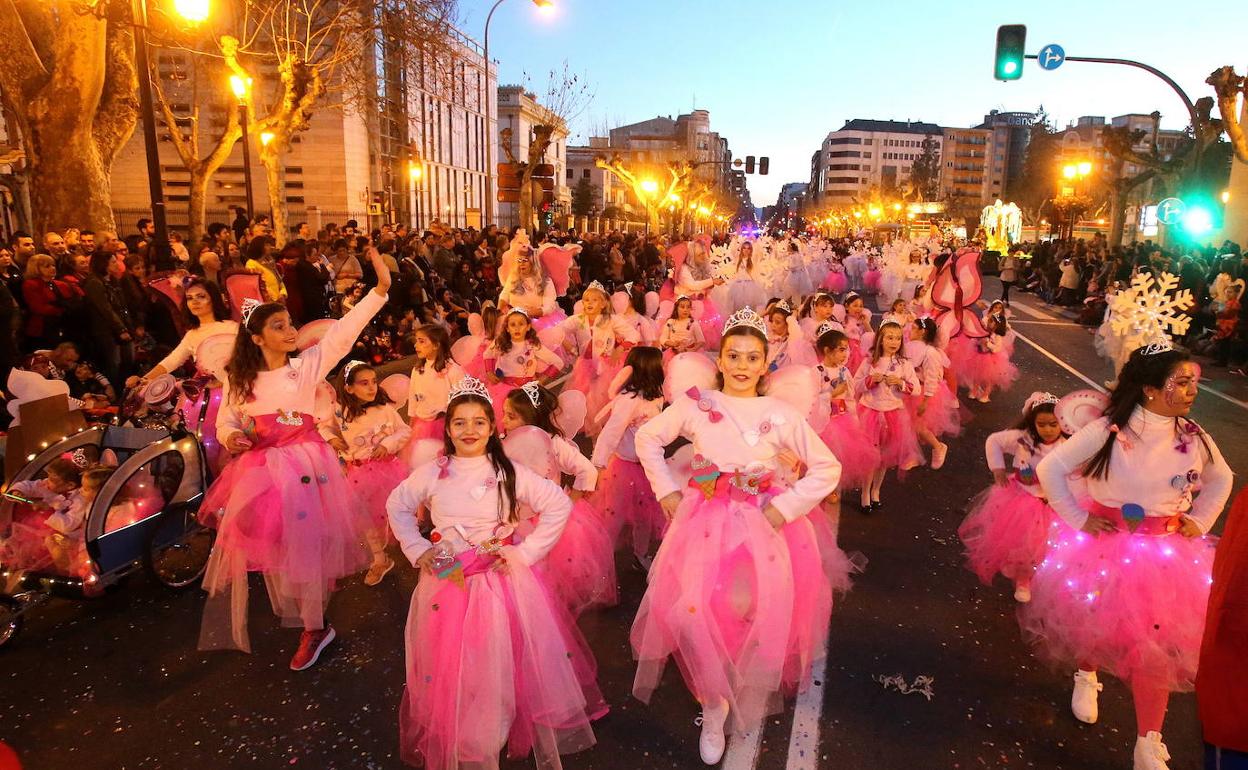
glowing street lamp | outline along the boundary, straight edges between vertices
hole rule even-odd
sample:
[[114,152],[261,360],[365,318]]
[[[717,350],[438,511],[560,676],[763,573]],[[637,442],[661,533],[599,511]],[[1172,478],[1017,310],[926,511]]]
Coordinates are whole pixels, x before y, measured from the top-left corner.
[[275,134],[273,132],[265,131],[259,135],[260,142],[262,146],[266,146],[275,138]]
[[209,14],[210,6],[209,0],[174,0],[173,6],[176,13],[184,19],[192,23],[200,23],[207,20]]
[[252,78],[234,74],[229,77],[230,88],[238,100],[242,135],[245,193],[248,216],[255,216],[252,179],[250,149],[250,137],[248,123],[248,102],[247,97],[252,85]]
[[640,186],[642,191],[648,194],[655,194],[658,190],[658,183],[652,179],[645,179],[641,181]]

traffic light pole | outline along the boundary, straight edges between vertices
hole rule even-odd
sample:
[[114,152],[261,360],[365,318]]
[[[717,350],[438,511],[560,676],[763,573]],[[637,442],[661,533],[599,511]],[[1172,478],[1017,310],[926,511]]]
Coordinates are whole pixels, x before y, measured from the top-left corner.
[[[1198,116],[1194,103],[1178,83],[1162,71],[1150,65],[1134,60],[1115,58],[1075,56],[1065,56],[1063,61],[1121,65],[1133,67],[1146,71],[1160,79],[1173,89],[1182,101],[1189,114],[1189,118],[1193,127],[1198,124]],[[1025,55],[1024,59],[1039,60],[1039,55]]]

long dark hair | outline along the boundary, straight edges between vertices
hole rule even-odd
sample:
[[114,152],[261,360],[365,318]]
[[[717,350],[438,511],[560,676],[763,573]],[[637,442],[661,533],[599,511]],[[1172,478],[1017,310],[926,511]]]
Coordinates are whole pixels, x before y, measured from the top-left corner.
[[815,343],[816,350],[821,356],[826,354],[826,352],[835,350],[843,341],[848,342],[848,336],[842,331],[835,329],[831,329],[818,336]]
[[[1104,444],[1084,465],[1081,470],[1082,476],[1094,478],[1108,478],[1110,462],[1118,435],[1116,431],[1126,429],[1132,415],[1146,400],[1145,387],[1161,389],[1177,366],[1191,360],[1191,356],[1182,351],[1172,350],[1148,355],[1143,347],[1132,352],[1119,377],[1118,384],[1110,394],[1109,403],[1103,414],[1108,419],[1111,431]],[[1195,426],[1194,422],[1185,417],[1175,417],[1175,431],[1185,432],[1188,425]],[[1211,449],[1202,429],[1198,434],[1207,454],[1211,454]]]
[[524,339],[534,345],[540,346],[541,342],[533,325],[532,320],[528,315],[517,310],[513,309],[504,316],[502,327],[495,339],[495,344],[499,351],[503,353],[509,353],[513,344],[510,332],[507,328],[507,321],[513,314],[523,316],[530,325]]
[[260,334],[269,318],[281,312],[287,312],[287,308],[281,303],[272,302],[260,305],[253,310],[245,323],[240,325],[231,357],[225,366],[230,383],[229,397],[240,404],[251,398],[258,373],[266,364],[262,349],[253,341],[252,336]]
[[364,414],[368,409],[394,403],[387,392],[379,386],[372,402],[364,402],[359,398],[348,391],[347,387],[355,384],[357,377],[364,372],[377,372],[374,368],[367,364],[358,364],[351,368],[349,374],[345,374],[337,388],[338,398],[343,407],[343,417],[345,421],[352,422]]
[[922,341],[929,345],[935,345],[938,338],[939,332],[936,322],[930,317],[924,316],[917,319],[913,322],[914,326],[921,329],[923,333]]
[[[434,372],[441,372],[445,370],[450,360],[450,345],[448,332],[442,326],[435,324],[425,324],[413,330],[413,337],[417,334],[424,334],[438,350],[432,362]],[[415,369],[423,374],[429,361],[418,358]]]
[[870,353],[870,359],[873,364],[879,361],[883,355],[883,341],[886,330],[895,329],[902,338],[902,345],[894,356],[894,357],[903,361],[906,357],[904,351],[904,337],[901,325],[893,321],[887,321],[882,323],[873,341]]
[[[720,339],[719,349],[721,353],[727,340],[732,337],[745,336],[753,337],[762,343],[764,357],[768,355],[769,344],[765,333],[751,326],[739,325],[730,328],[724,332]],[[765,371],[756,388],[757,395],[764,395],[766,372]],[[724,382],[722,371],[717,371],[715,389],[723,390]]]
[[647,346],[636,346],[630,350],[626,358],[625,365],[631,367],[632,372],[621,389],[621,393],[632,393],[645,400],[659,399],[663,397],[664,375],[662,353],[658,348]]
[[[1025,441],[1028,449],[1032,451],[1043,442],[1035,426],[1037,417],[1042,414],[1055,414],[1055,403],[1039,403],[1027,411],[1012,429],[1023,431],[1026,435]],[[1060,434],[1065,438],[1069,438],[1068,434],[1063,430]]]
[[496,474],[501,471],[503,475],[502,491],[498,499],[498,514],[501,520],[513,524],[519,522],[516,492],[516,469],[506,454],[496,428],[493,408],[489,401],[480,396],[471,394],[462,394],[451,400],[447,408],[444,429],[444,451],[447,456],[455,456],[455,448],[450,435],[450,428],[456,408],[468,404],[478,404],[487,416],[491,432],[486,445],[486,453]]
[[538,397],[536,406],[530,399],[524,388],[515,388],[506,395],[506,402],[527,426],[534,426],[553,436],[563,437],[563,433],[553,419],[559,410],[558,400],[553,392],[538,384],[532,383],[524,387],[529,389],[536,388]]
[[181,311],[184,319],[191,328],[198,328],[200,324],[199,318],[190,312],[184,293],[195,287],[203,288],[209,296],[212,307],[213,316],[215,321],[222,321],[229,318],[230,314],[225,302],[223,294],[219,286],[213,282],[201,277],[194,277],[187,282],[185,288],[181,305]]

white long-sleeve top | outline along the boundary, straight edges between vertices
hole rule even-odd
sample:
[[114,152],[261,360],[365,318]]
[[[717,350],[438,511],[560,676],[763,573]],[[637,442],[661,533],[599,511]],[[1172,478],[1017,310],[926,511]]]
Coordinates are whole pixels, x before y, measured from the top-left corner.
[[[844,402],[846,409],[854,409],[857,400],[856,383],[854,378],[847,366],[832,367],[821,364],[817,364],[815,368],[820,380],[820,399]],[[842,381],[846,384],[845,389],[835,397],[832,394]]]
[[[884,412],[905,408],[904,396],[917,393],[920,387],[919,379],[910,361],[899,356],[894,356],[889,358],[882,358],[873,363],[868,356],[860,365],[855,375],[855,389],[859,396],[859,403],[873,410]],[[886,375],[891,374],[901,378],[902,382],[898,385],[890,385],[882,380],[873,386],[869,381],[872,374]]]
[[540,289],[534,280],[527,278],[522,278],[503,286],[499,297],[500,303],[512,307],[524,309],[531,317],[538,317],[552,313],[556,310],[558,297],[554,283],[550,278],[546,278]]
[[340,423],[336,426],[349,451],[340,454],[345,460],[362,462],[371,459],[376,447],[383,446],[389,455],[397,454],[409,441],[412,429],[402,419],[395,408],[389,403],[368,408],[362,415],[351,421]]
[[905,344],[906,358],[911,361],[920,382],[921,394],[928,397],[934,396],[938,391],[941,384],[944,380],[945,369],[950,365],[949,359],[943,351],[920,340],[911,340]]
[[657,335],[653,322],[648,318],[637,312],[630,307],[630,312],[626,314],[620,313],[615,316],[636,331],[641,345],[654,345]]
[[45,479],[14,482],[10,487],[9,491],[52,509],[45,522],[50,528],[63,535],[72,535],[80,531],[84,524],[92,502],[86,499],[81,489],[77,488],[65,494],[56,493],[50,490]]
[[[194,357],[200,344],[208,338],[219,335],[237,336],[239,324],[232,320],[223,320],[201,325],[188,331],[177,345],[158,365],[168,372],[173,372]],[[210,372],[219,379],[224,378],[224,372]]]
[[284,367],[258,373],[253,388],[252,398],[242,404],[231,398],[229,381],[224,381],[225,400],[217,416],[218,439],[224,444],[232,434],[242,432],[246,419],[279,412],[312,415],[316,413],[317,387],[352,348],[360,333],[387,301],[387,297],[370,290],[352,310],[331,325],[320,342],[304,351],[299,357],[290,359]]
[[617,343],[627,343],[635,345],[640,342],[640,335],[635,327],[617,315],[600,315],[592,324],[584,314],[576,314],[559,324],[565,333],[565,342],[571,342],[577,356],[583,355],[589,349],[593,356],[600,359],[610,356],[614,351]]
[[[1013,467],[1021,476],[1026,477],[1035,470],[1039,463],[1066,440],[1063,436],[1048,444],[1034,441],[1027,431],[1019,429],[1008,429],[990,434],[985,441],[985,457],[990,471],[1007,470],[1005,455],[1011,455],[1013,459]],[[1023,483],[1021,487],[1034,496],[1040,498],[1046,495],[1040,483]]]
[[699,298],[714,285],[714,278],[698,279],[694,278],[693,273],[687,261],[677,270],[675,285],[675,294],[679,296],[683,295],[692,298]]
[[[806,474],[769,501],[787,521],[794,521],[805,515],[837,487],[841,471],[840,463],[801,414],[786,402],[772,397],[729,397],[718,391],[706,390],[696,400],[682,393],[673,404],[643,425],[636,433],[634,449],[659,500],[682,489],[664,459],[664,448],[682,435],[692,441],[695,452],[716,465],[722,473],[742,472],[751,473],[771,471],[779,480],[784,472],[778,455],[787,449],[807,467]],[[723,416],[717,422],[711,420],[711,409]]]
[[482,354],[487,367],[494,368],[496,376],[504,378],[510,377],[535,378],[552,367],[557,370],[562,369],[563,361],[554,353],[539,343],[534,343],[527,340],[518,343],[514,342],[510,351],[504,353],[492,342]]
[[[1084,477],[1090,498],[1113,509],[1129,503],[1139,504],[1148,516],[1163,518],[1186,513],[1205,533],[1210,530],[1225,506],[1233,484],[1233,474],[1210,435],[1202,434],[1210,449],[1207,453],[1198,435],[1185,433],[1179,426],[1184,423],[1137,407],[1127,425],[1117,433],[1119,438],[1110,458],[1107,475],[1102,478]],[[1108,418],[1100,418],[1085,426],[1040,462],[1037,473],[1051,506],[1071,527],[1082,528],[1089,514],[1079,505],[1068,477],[1079,472],[1111,435]],[[1187,481],[1191,470],[1198,474],[1194,484]]]
[[646,400],[633,393],[622,393],[614,398],[609,405],[609,416],[596,439],[591,459],[593,465],[599,468],[605,468],[613,454],[631,462],[638,462],[635,444],[636,433],[639,428],[662,411],[664,402],[662,398]]
[[[434,529],[456,554],[509,531],[505,507],[500,515],[499,498],[503,484],[501,473],[496,474],[488,456],[470,458],[446,457],[446,478],[438,478],[443,468],[435,461],[418,468],[391,493],[386,505],[391,528],[405,555],[413,565],[433,544],[420,533],[416,512],[423,504],[428,504]],[[559,486],[521,465],[515,465],[517,503],[540,514],[535,529],[515,547],[525,564],[531,565],[541,560],[558,541],[572,509],[571,501]]]
[[700,350],[706,347],[705,337],[701,327],[694,318],[682,319],[669,318],[663,325],[659,335],[658,344],[660,348],[674,348],[679,352],[687,349],[692,345],[694,350]]
[[846,314],[843,321],[845,332],[850,339],[861,340],[864,333],[872,331],[871,322],[871,311],[864,309],[863,314],[861,318]]
[[768,366],[773,371],[788,365],[812,365],[816,363],[814,351],[810,342],[803,333],[795,316],[789,316],[786,320],[788,335],[783,338],[776,338],[769,334],[768,353]]
[[408,417],[424,420],[432,420],[445,411],[448,404],[450,387],[463,378],[465,374],[462,368],[449,357],[443,371],[436,371],[432,362],[426,362],[423,368],[416,366],[411,370],[407,401]]

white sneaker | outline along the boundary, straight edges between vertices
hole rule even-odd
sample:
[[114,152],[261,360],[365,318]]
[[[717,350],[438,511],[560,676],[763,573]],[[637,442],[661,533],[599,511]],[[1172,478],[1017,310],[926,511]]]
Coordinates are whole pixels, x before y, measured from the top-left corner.
[[1155,731],[1151,731],[1142,737],[1138,737],[1134,750],[1134,761],[1133,766],[1134,770],[1170,770],[1166,762],[1171,759],[1166,746],[1161,741],[1161,735]]
[[936,446],[932,451],[930,466],[932,470],[940,469],[945,462],[949,448],[947,444],[941,443]]
[[1097,722],[1099,716],[1098,695],[1103,689],[1103,685],[1097,681],[1097,672],[1080,670],[1074,675],[1074,686],[1071,704],[1072,712],[1077,719],[1088,724],[1093,724]]
[[1019,585],[1015,587],[1014,596],[1015,600],[1020,603],[1026,603],[1030,602],[1032,595],[1029,586]]
[[724,731],[724,725],[729,713],[729,706],[726,700],[720,699],[719,705],[715,707],[704,707],[702,718],[699,746],[701,760],[708,765],[715,765],[722,759],[726,746],[726,739]]
[[988,392],[984,392],[977,400],[981,403],[986,404],[990,402],[990,396]]

